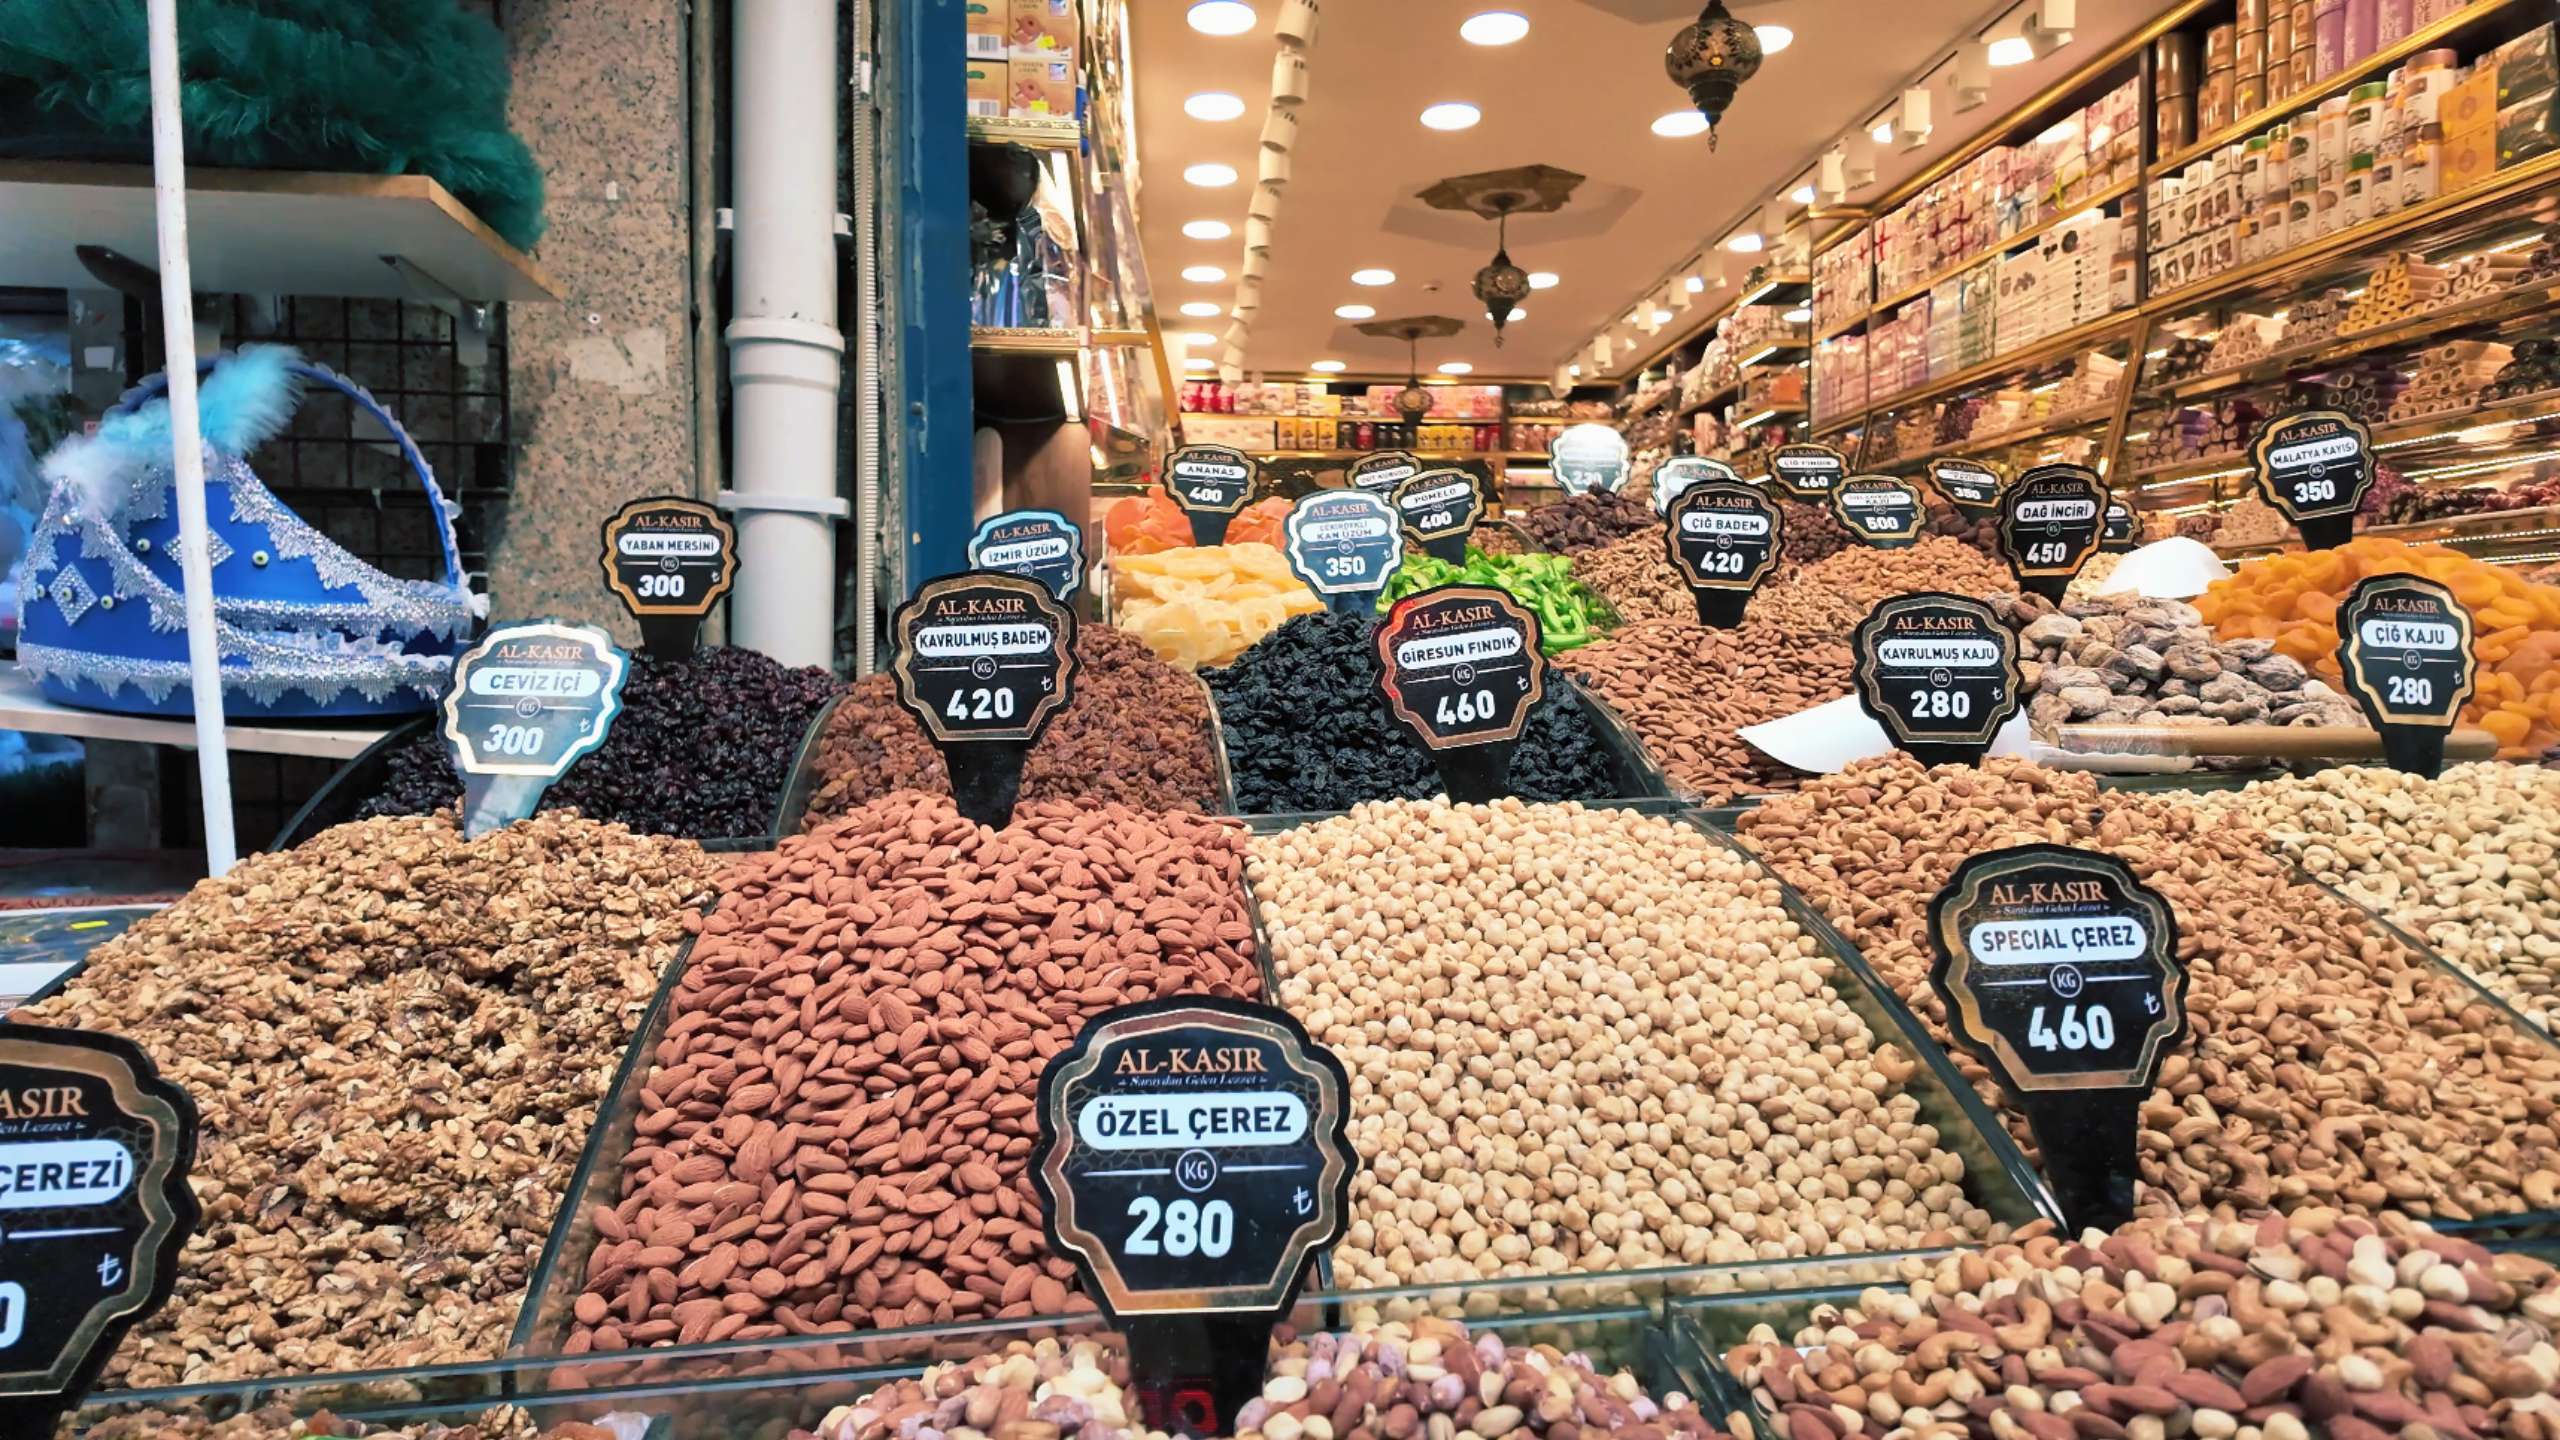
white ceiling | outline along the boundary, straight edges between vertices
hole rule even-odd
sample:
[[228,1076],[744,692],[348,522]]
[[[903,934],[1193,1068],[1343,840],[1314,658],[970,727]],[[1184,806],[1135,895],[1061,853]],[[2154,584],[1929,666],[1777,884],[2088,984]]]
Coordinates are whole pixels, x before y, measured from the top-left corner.
[[[1311,83],[1246,366],[1285,374],[1331,358],[1362,374],[1402,371],[1403,343],[1366,337],[1332,312],[1341,304],[1373,304],[1381,318],[1434,312],[1466,318],[1467,333],[1422,345],[1425,372],[1444,360],[1471,362],[1477,377],[1544,378],[1586,350],[1593,334],[1748,212],[1805,179],[1822,148],[1877,116],[1918,68],[2003,12],[1992,0],[1731,0],[1740,19],[1791,26],[1796,39],[1740,91],[1713,152],[1704,136],[1669,140],[1650,133],[1654,119],[1688,104],[1662,70],[1664,46],[1697,12],[1697,0],[1328,0],[1310,62]],[[1190,0],[1135,0],[1132,19],[1143,243],[1167,335],[1223,331],[1227,320],[1181,317],[1179,304],[1232,300],[1277,43],[1271,26],[1283,0],[1254,0],[1257,28],[1239,37],[1206,37],[1185,23]],[[1499,350],[1468,283],[1495,248],[1492,223],[1427,209],[1411,197],[1440,177],[1537,162],[1589,176],[1564,212],[1514,219],[1509,250],[1518,265],[1561,275],[1559,286],[1533,294]],[[2087,61],[2151,16],[2161,0],[2079,0],[2076,40],[2043,60],[1995,70],[1991,102],[1957,116],[1941,75],[1931,144],[1915,153],[1882,153],[1876,194]],[[1525,41],[1493,49],[1461,41],[1460,22],[1493,7],[1525,14],[1533,26]],[[1417,122],[1424,106],[1449,99],[1476,104],[1484,117],[1472,130],[1437,132]],[[1186,96],[1224,90],[1246,101],[1244,118],[1213,124],[1186,115]],[[1187,185],[1182,172],[1200,161],[1234,166],[1239,181],[1218,190]],[[1234,234],[1213,242],[1183,236],[1193,220],[1224,220]],[[1224,284],[1186,283],[1180,270],[1206,263],[1230,273]],[[1349,275],[1368,266],[1395,271],[1393,286],[1354,286]]]

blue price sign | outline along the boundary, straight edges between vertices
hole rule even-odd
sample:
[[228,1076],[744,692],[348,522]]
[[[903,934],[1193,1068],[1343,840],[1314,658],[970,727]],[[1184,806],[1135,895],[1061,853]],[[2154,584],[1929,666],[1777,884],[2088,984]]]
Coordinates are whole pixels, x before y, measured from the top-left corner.
[[1060,512],[1045,510],[1019,510],[996,516],[982,524],[969,542],[967,552],[970,568],[1024,575],[1042,582],[1061,600],[1072,598],[1080,589],[1084,566],[1082,532]]
[[1309,588],[1337,609],[1366,610],[1401,564],[1404,546],[1403,526],[1394,507],[1380,495],[1356,490],[1318,492],[1299,499],[1284,522],[1285,553],[1292,570]]

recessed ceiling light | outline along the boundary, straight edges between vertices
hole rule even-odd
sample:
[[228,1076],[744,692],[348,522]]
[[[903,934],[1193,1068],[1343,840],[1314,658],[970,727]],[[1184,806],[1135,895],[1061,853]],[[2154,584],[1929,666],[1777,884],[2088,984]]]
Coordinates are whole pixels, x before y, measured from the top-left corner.
[[1196,301],[1183,303],[1178,309],[1185,316],[1195,318],[1214,318],[1224,313],[1222,306],[1212,302]]
[[1734,253],[1748,254],[1761,252],[1763,245],[1762,237],[1755,232],[1746,231],[1732,237],[1725,242],[1725,249]]
[[1568,372],[1570,376],[1579,377],[1582,373],[1582,366],[1578,363],[1568,366]]
[[1367,287],[1380,287],[1394,284],[1397,277],[1393,271],[1381,268],[1368,268],[1355,271],[1350,277],[1353,283]]
[[1347,304],[1336,308],[1334,313],[1338,318],[1357,321],[1373,318],[1377,312],[1373,306],[1360,304]]
[[1500,46],[1515,43],[1526,36],[1530,28],[1528,18],[1514,12],[1496,10],[1479,13],[1463,22],[1460,29],[1462,40],[1481,46]]
[[1241,0],[1198,0],[1189,9],[1187,17],[1190,27],[1201,33],[1214,36],[1232,36],[1247,33],[1256,27],[1257,17],[1251,5]]
[[2009,67],[2026,63],[2034,58],[2033,48],[2025,38],[2013,36],[1994,41],[1989,48],[1987,56],[1988,63],[1995,67]]
[[1672,320],[1673,312],[1667,309],[1657,309],[1652,312],[1651,318],[1653,323],[1657,325],[1666,324]]
[[1221,92],[1203,92],[1189,97],[1184,102],[1185,113],[1196,119],[1215,122],[1230,121],[1241,117],[1245,111],[1244,101],[1232,94]]
[[1202,331],[1186,332],[1182,337],[1185,344],[1192,347],[1205,347],[1217,343],[1218,337],[1213,333]]
[[1451,101],[1432,104],[1420,113],[1420,122],[1427,127],[1443,131],[1463,130],[1475,126],[1481,120],[1481,112],[1475,105],[1465,102]]
[[1552,272],[1532,272],[1528,277],[1528,282],[1532,290],[1544,290],[1553,288],[1560,283],[1560,276]]
[[1227,272],[1220,267],[1209,265],[1195,265],[1183,269],[1180,273],[1183,280],[1194,283],[1211,284],[1223,282],[1227,277]]
[[1451,375],[1463,375],[1471,373],[1474,368],[1471,363],[1462,361],[1450,361],[1442,363],[1436,367],[1440,373]]
[[1795,203],[1801,205],[1811,205],[1816,198],[1815,188],[1811,183],[1798,186],[1791,192],[1789,198]]
[[1206,371],[1214,368],[1216,362],[1208,357],[1189,357],[1184,360],[1184,368],[1189,371]]
[[1891,122],[1879,122],[1870,132],[1873,139],[1879,143],[1891,143],[1894,138],[1894,130]]
[[1705,286],[1703,276],[1692,275],[1685,278],[1683,284],[1685,289],[1688,293],[1695,294],[1703,293]]
[[1338,360],[1320,360],[1311,363],[1309,368],[1313,371],[1323,373],[1340,373],[1347,368],[1345,362]]
[[1753,27],[1764,57],[1772,56],[1788,48],[1793,43],[1794,33],[1787,25],[1764,24]]
[[1811,320],[1811,310],[1807,307],[1799,306],[1783,312],[1782,319],[1791,324],[1804,324]]
[[1217,188],[1234,184],[1238,177],[1237,171],[1231,166],[1215,163],[1204,163],[1190,166],[1184,170],[1183,177],[1189,184],[1204,188]]
[[1688,138],[1705,132],[1708,128],[1708,122],[1703,113],[1694,108],[1666,113],[1652,122],[1651,129],[1654,134],[1668,138]]
[[1197,240],[1212,241],[1228,238],[1232,233],[1232,227],[1225,222],[1214,220],[1196,220],[1183,224],[1182,233],[1187,237]]

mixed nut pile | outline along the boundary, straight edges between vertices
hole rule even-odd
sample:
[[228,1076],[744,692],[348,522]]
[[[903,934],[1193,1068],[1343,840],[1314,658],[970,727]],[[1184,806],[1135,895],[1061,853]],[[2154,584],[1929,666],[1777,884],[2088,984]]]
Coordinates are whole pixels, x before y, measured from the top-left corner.
[[1901,1087],[1915,1062],[1873,1034],[1835,989],[1856,984],[1786,914],[1771,878],[1702,831],[1667,816],[1509,800],[1489,806],[1386,802],[1253,841],[1251,877],[1283,1004],[1341,1059],[1353,1079],[1351,1137],[1363,1164],[1352,1182],[1350,1230],[1333,1255],[1339,1285],[1364,1287],[1908,1248],[1985,1237],[1995,1224],[1965,1191],[1963,1167]]

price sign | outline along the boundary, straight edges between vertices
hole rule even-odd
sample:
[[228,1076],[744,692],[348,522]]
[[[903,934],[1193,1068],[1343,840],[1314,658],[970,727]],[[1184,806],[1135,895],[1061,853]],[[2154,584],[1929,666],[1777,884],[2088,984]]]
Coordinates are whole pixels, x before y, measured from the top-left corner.
[[1373,614],[1376,599],[1402,562],[1405,532],[1393,504],[1382,496],[1358,490],[1314,492],[1297,500],[1283,524],[1285,554],[1292,572],[1337,613]]
[[1836,487],[1831,496],[1834,516],[1857,538],[1875,548],[1904,548],[1917,543],[1925,510],[1920,492],[1914,484],[1890,476],[1875,474],[1851,477]]
[[1490,587],[1447,584],[1396,601],[1376,633],[1382,692],[1392,716],[1434,754],[1453,799],[1479,804],[1501,795],[1510,755],[1531,709],[1545,694],[1545,668],[1537,619],[1504,591]]
[[1999,468],[1986,462],[1958,459],[1940,459],[1929,462],[1927,472],[1930,482],[1951,505],[1962,511],[1975,514],[1989,514],[1998,511],[2000,493],[2006,481]]
[[979,823],[999,828],[1010,819],[1026,753],[1050,720],[1071,698],[1076,665],[1076,618],[1037,580],[1004,572],[970,571],[925,583],[891,618],[892,670],[900,702],[917,718],[944,756],[960,811]]
[[2001,551],[2022,588],[2057,602],[2100,542],[2107,495],[2095,472],[2082,465],[2056,464],[2031,468],[2002,493],[1999,528]]
[[93,1032],[13,1024],[0,1030],[0,1222],[0,1421],[13,1434],[50,1435],[56,1416],[78,1402],[128,1329],[160,1307],[172,1292],[181,1251],[200,1215],[186,1180],[197,1150],[197,1112],[185,1093],[160,1078],[147,1056],[129,1041]]
[[1024,575],[1042,582],[1061,600],[1071,600],[1080,590],[1084,567],[1082,531],[1060,512],[1045,510],[1018,510],[991,518],[980,525],[967,546],[967,555],[971,568]]
[[1395,490],[1392,501],[1410,541],[1434,557],[1455,564],[1464,563],[1467,542],[1486,509],[1483,492],[1472,475],[1455,468],[1429,469],[1406,480]]
[[1652,499],[1657,515],[1667,516],[1678,496],[1694,485],[1711,481],[1740,482],[1740,477],[1726,463],[1701,457],[1687,456],[1668,459],[1657,466],[1652,479]]
[[1846,476],[1846,463],[1840,452],[1825,444],[1791,444],[1778,448],[1771,456],[1771,479],[1790,496],[1798,499],[1819,502],[1825,501]]
[[714,506],[681,497],[655,497],[629,502],[603,523],[601,560],[608,586],[641,624],[644,645],[652,654],[681,659],[693,652],[702,620],[734,583],[737,547],[733,526]]
[[1420,473],[1423,465],[1413,454],[1402,450],[1386,450],[1367,455],[1353,463],[1349,472],[1349,483],[1352,489],[1389,496],[1405,481]]
[[1224,999],[1182,995],[1111,1009],[1088,1022],[1074,1044],[1044,1067],[1036,1096],[1040,1130],[1032,1167],[1051,1249],[1074,1260],[1095,1300],[1115,1324],[1130,1328],[1134,1377],[1152,1427],[1197,1434],[1228,1434],[1237,1407],[1259,1393],[1270,1329],[1292,1304],[1312,1257],[1342,1235],[1356,1154],[1347,1138],[1349,1081],[1341,1064],[1282,1009]]
[[1931,978],[1957,1042],[1983,1062],[2026,1112],[2072,1229],[2119,1225],[2132,1214],[2136,1116],[2152,1090],[2163,1057],[2185,1034],[2187,977],[2178,958],[2178,930],[2171,908],[2120,860],[2097,852],[2040,844],[1981,853],[1968,858],[1930,905]]
[[1670,560],[1691,589],[1702,624],[1725,629],[1740,626],[1748,603],[1783,553],[1783,512],[1773,495],[1736,480],[1716,480],[1690,486],[1673,501],[1664,531]]
[[1569,495],[1583,495],[1596,491],[1615,494],[1622,489],[1631,470],[1631,451],[1623,435],[1609,425],[1585,424],[1569,427],[1555,436],[1549,444],[1550,469],[1559,487]]
[[2369,431],[2363,423],[2335,409],[2293,411],[2265,422],[2250,449],[2251,476],[2261,499],[2294,522],[2309,549],[2333,548],[2350,538],[2353,518],[2374,480],[2374,468]]
[[2133,511],[2123,501],[2111,499],[2105,508],[2100,546],[2102,553],[2121,554],[2134,550],[2138,531]]
[[495,628],[456,660],[453,683],[442,704],[442,732],[464,787],[464,833],[472,838],[534,814],[543,792],[579,759],[603,744],[619,707],[619,693],[628,670],[628,657],[601,629],[542,621]]
[[1930,764],[1975,762],[2021,703],[2017,637],[1984,602],[1943,592],[1919,592],[1890,598],[1874,608],[1853,634],[1853,654],[1860,705],[1899,746]]
[[2432,777],[2442,770],[2445,739],[2475,689],[2474,618],[2444,585],[2412,574],[2388,574],[2368,577],[2351,590],[2338,609],[2339,661],[2347,690],[2382,737],[2387,757],[2395,768]]
[[1259,464],[1249,456],[1231,447],[1202,445],[1179,448],[1167,460],[1162,483],[1170,497],[1189,519],[1196,543],[1205,546],[1223,543],[1228,522],[1249,503],[1259,477]]

